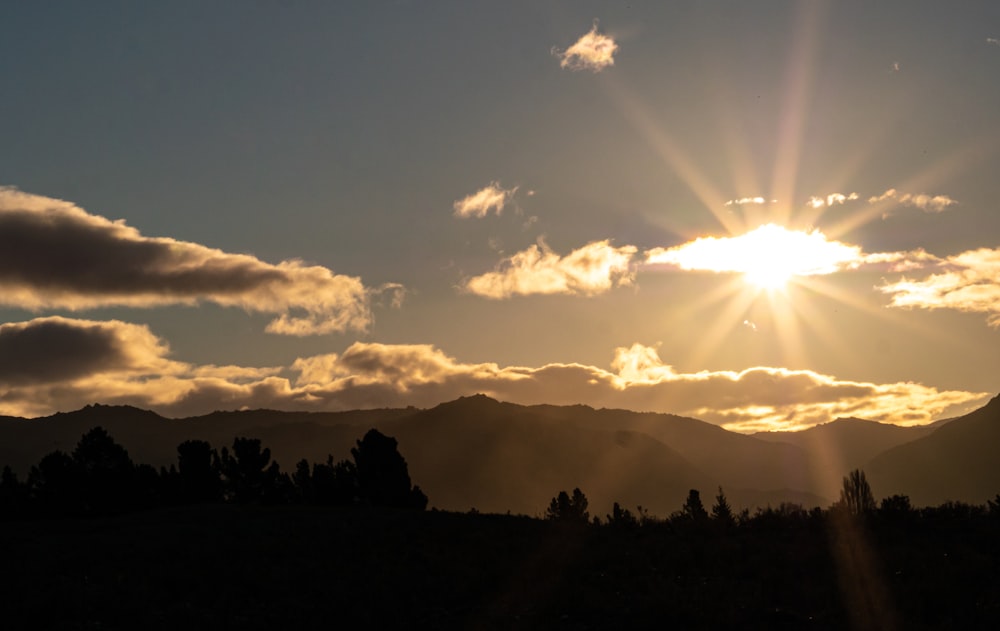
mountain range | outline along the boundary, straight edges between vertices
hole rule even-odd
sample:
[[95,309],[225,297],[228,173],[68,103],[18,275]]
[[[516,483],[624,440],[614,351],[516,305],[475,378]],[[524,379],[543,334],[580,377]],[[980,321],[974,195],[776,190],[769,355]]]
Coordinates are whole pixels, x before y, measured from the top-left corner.
[[793,502],[807,507],[828,505],[837,499],[843,476],[852,469],[864,468],[876,498],[906,494],[916,506],[955,501],[982,503],[1000,493],[1000,463],[993,452],[1000,443],[1000,395],[975,412],[931,426],[907,428],[858,419],[840,419],[799,432],[738,434],[693,418],[582,406],[518,405],[475,394],[427,409],[400,408],[335,412],[229,411],[176,420],[129,406],[91,405],[76,411],[32,419],[0,417],[0,464],[8,464],[21,475],[52,450],[72,451],[80,436],[94,426],[102,426],[127,449],[134,461],[161,467],[176,463],[176,446],[187,439],[203,439],[218,448],[231,444],[235,435],[260,438],[284,471],[292,471],[299,460],[347,459],[354,442],[372,427],[396,438],[414,481],[429,495],[430,505],[441,509],[540,515],[557,491],[580,487],[589,498],[592,514],[604,515],[615,501],[630,509],[640,505],[654,515],[666,516],[680,508],[690,489],[699,489],[707,507],[721,485],[734,508],[751,508]]

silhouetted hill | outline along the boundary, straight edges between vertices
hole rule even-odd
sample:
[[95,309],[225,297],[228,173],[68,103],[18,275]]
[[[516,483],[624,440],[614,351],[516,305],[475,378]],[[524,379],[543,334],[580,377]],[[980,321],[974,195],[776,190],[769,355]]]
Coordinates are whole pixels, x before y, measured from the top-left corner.
[[355,439],[360,438],[366,430],[385,420],[414,414],[415,408],[399,409],[361,410],[342,412],[286,412],[266,410],[215,412],[203,416],[178,419],[167,419],[153,412],[128,406],[89,405],[79,410],[31,419],[0,419],[0,465],[6,464],[23,474],[44,455],[56,449],[71,452],[82,434],[96,426],[102,426],[127,450],[134,461],[161,467],[176,463],[178,443],[191,439],[205,440],[218,448],[229,445],[237,435],[261,438],[285,471],[290,471],[298,460],[304,457],[312,461],[324,460],[329,452],[339,459],[346,458]]
[[644,434],[616,429],[591,429],[574,422],[544,417],[523,406],[499,402],[483,396],[461,398],[407,418],[383,423],[380,430],[397,438],[410,466],[411,475],[438,508],[465,510],[474,507],[481,511],[540,515],[558,490],[583,489],[589,498],[592,513],[600,515],[610,511],[613,501],[632,508],[639,504],[662,516],[680,508],[690,488],[712,488],[713,477],[698,469],[675,450]]
[[876,495],[907,494],[915,505],[935,505],[948,501],[983,503],[1000,493],[1000,396],[996,396],[984,407],[951,421],[927,436],[889,450],[875,457],[866,467],[868,478]]
[[810,488],[827,497],[836,498],[841,487],[843,476],[853,469],[864,467],[872,458],[884,451],[928,435],[936,429],[928,426],[904,428],[899,426],[854,418],[842,418],[798,432],[769,432],[754,434],[755,438],[764,441],[794,445],[803,451],[809,463],[808,467],[811,480]]
[[809,483],[807,456],[795,446],[758,440],[754,437],[727,431],[720,427],[700,420],[668,414],[636,412],[612,409],[594,409],[583,405],[566,407],[554,406],[534,406],[530,409],[548,417],[574,423],[584,428],[638,432],[651,436],[680,453],[700,470],[711,474],[713,485],[704,491],[715,491],[717,486],[722,485],[731,501],[738,506],[777,505],[782,502],[796,502],[808,506],[828,504],[827,496],[821,496]]
[[372,427],[397,438],[413,479],[429,495],[431,507],[540,515],[556,492],[580,487],[591,501],[591,514],[604,515],[615,501],[632,510],[639,504],[661,517],[680,509],[689,489],[698,488],[707,507],[721,484],[735,509],[795,502],[807,507],[828,505],[837,497],[841,479],[851,468],[865,467],[877,498],[897,493],[909,495],[915,505],[936,504],[948,499],[982,502],[1000,492],[1000,471],[992,448],[1000,437],[1000,406],[995,399],[985,408],[937,428],[904,428],[847,418],[795,434],[741,435],[689,417],[582,406],[518,405],[479,395],[448,402],[426,411],[415,408],[316,413],[263,410],[217,412],[199,417],[168,419],[148,411],[126,406],[95,406],[35,419],[0,418],[0,465],[9,464],[22,476],[46,454],[56,449],[71,452],[82,435],[96,425],[103,426],[135,461],[160,467],[177,463],[176,445],[188,439],[203,439],[217,448],[231,445],[235,436],[259,437],[285,472],[292,472],[297,461],[324,462],[329,453],[337,461],[348,458],[355,441]]

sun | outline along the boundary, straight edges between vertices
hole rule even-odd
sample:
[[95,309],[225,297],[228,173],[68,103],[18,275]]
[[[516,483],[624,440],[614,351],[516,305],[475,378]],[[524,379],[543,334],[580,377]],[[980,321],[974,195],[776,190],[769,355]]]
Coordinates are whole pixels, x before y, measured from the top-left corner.
[[741,273],[747,285],[758,290],[784,290],[794,278],[827,274],[857,264],[862,258],[861,248],[828,239],[823,233],[817,230],[808,231],[794,230],[769,222],[739,236],[729,237],[704,237],[675,248],[657,250],[650,253],[647,259],[649,263],[667,263],[691,270],[703,270],[721,273]]
[[746,283],[761,290],[773,291],[777,290],[784,291],[794,275],[782,261],[763,261],[754,265],[744,273],[744,279]]

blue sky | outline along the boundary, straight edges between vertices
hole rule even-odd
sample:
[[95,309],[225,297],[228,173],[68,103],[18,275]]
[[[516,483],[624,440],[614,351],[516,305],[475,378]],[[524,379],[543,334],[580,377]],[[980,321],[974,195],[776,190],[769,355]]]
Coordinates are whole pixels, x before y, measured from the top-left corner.
[[[243,407],[314,409],[434,403],[477,391],[519,402],[575,402],[689,414],[743,431],[806,426],[844,414],[892,422],[925,422],[976,406],[997,389],[1000,298],[1000,183],[1000,6],[990,2],[387,2],[260,2],[18,3],[0,7],[0,135],[0,211],[0,326],[0,414],[36,415],[98,401],[132,403],[174,415]],[[738,251],[738,241],[722,241],[711,269],[690,266],[684,247],[700,238],[732,239],[766,224],[857,248],[849,259],[760,287],[746,281],[746,260],[793,261],[781,241]],[[456,204],[484,190],[500,202],[462,216]],[[32,358],[31,380],[20,369],[27,340],[58,339]]]

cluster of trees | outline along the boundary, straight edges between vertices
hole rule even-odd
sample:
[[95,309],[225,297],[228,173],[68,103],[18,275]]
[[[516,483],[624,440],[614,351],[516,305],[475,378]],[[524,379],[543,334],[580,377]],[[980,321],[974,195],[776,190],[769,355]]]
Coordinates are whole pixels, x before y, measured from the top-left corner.
[[985,505],[975,505],[958,502],[949,502],[937,507],[914,509],[907,495],[894,495],[877,502],[863,471],[856,469],[843,478],[839,500],[825,511],[818,507],[808,510],[799,504],[783,503],[777,507],[760,508],[752,515],[747,508],[735,513],[720,486],[711,510],[706,510],[698,490],[691,489],[682,507],[665,519],[656,519],[639,505],[634,513],[615,502],[611,512],[602,519],[589,513],[587,496],[577,487],[570,493],[561,490],[551,501],[545,513],[545,519],[567,523],[605,525],[616,527],[635,527],[654,524],[707,527],[725,531],[737,527],[771,523],[801,522],[806,520],[821,521],[827,518],[856,520],[875,519],[896,523],[911,519],[970,519],[985,516],[1000,519],[1000,493]]
[[148,464],[134,464],[127,451],[99,426],[84,434],[71,454],[56,450],[48,454],[32,467],[23,483],[9,467],[4,467],[0,481],[0,517],[25,514],[49,516],[102,515],[158,506],[199,503],[357,505],[381,506],[425,510],[428,499],[419,487],[411,485],[405,458],[398,452],[396,440],[372,429],[351,450],[352,459],[335,462],[330,455],[325,463],[299,462],[292,474],[285,473],[258,439],[238,437],[220,452],[202,440],[188,440],[177,446],[178,464],[158,470]]

